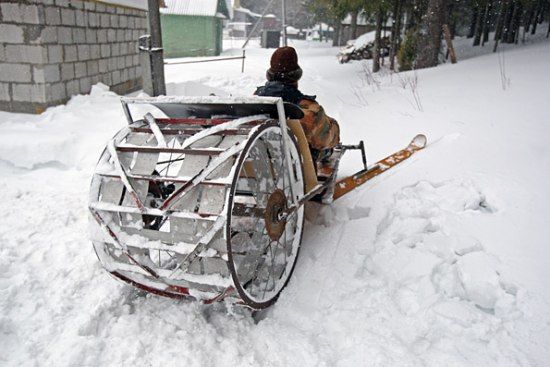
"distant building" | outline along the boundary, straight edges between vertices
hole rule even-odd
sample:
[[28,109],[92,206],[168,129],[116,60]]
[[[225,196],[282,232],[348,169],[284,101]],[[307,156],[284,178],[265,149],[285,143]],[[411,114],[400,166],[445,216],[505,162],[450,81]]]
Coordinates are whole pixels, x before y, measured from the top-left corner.
[[147,31],[147,0],[49,0],[0,0],[0,110],[19,112],[39,113],[49,106],[65,103],[72,95],[89,92],[93,84],[100,82],[110,86],[117,93],[124,94],[141,88],[141,74],[137,43],[139,37]]
[[358,15],[357,20],[356,34],[355,36],[351,34],[351,14],[348,14],[341,23],[340,36],[340,44],[344,45],[350,40],[354,39],[365,33],[369,32],[375,28],[375,25],[370,23],[367,17],[366,13],[362,12]]
[[[365,12],[361,12],[358,16],[357,21],[356,33],[355,36],[351,34],[351,14],[348,14],[341,23],[340,36],[340,44],[344,45],[350,40],[355,39],[364,34],[375,30],[376,25],[373,19],[369,19]],[[386,32],[391,32],[391,25],[393,21],[391,17],[388,17],[382,27],[383,36],[385,37]]]
[[231,18],[231,8],[225,0],[164,0],[166,7],[161,9],[162,38],[165,57],[208,56],[220,55],[222,49],[222,42],[223,38],[222,33],[224,20]]
[[272,31],[277,30],[281,31],[281,21],[273,14],[266,14],[262,19],[262,15],[254,12],[241,6],[240,0],[233,0],[233,15],[231,20],[228,24],[228,34],[232,37],[245,38],[249,37],[257,22],[260,21],[260,22],[254,31],[253,37],[261,37],[265,30]]
[[262,26],[263,30],[281,30],[282,26],[279,21],[277,17],[273,14],[267,14],[263,17],[262,22]]
[[307,34],[307,39],[310,40],[318,40],[322,39],[327,40],[335,35],[334,34],[334,28],[325,23],[320,23],[315,25],[311,28],[306,30]]
[[287,26],[286,29],[287,37],[290,39],[305,39],[306,37],[306,31],[301,30],[296,28],[292,26]]
[[228,25],[229,31],[229,36],[233,37],[244,38],[248,37],[248,36],[256,23],[261,17],[261,15],[253,12],[246,8],[234,6],[233,13],[233,17],[231,21]]

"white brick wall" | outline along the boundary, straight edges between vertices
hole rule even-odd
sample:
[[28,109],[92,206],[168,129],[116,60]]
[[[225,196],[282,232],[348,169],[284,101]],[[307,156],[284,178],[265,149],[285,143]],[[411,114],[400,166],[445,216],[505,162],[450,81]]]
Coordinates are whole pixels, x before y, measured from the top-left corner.
[[0,43],[13,43],[18,44],[24,42],[23,32],[23,28],[20,26],[12,24],[0,24]]
[[0,101],[10,101],[10,93],[9,89],[10,85],[7,83],[0,83]]
[[141,87],[141,80],[137,41],[138,36],[146,33],[146,15],[143,11],[103,4],[92,0],[0,0],[0,109],[35,112],[46,106],[66,101],[71,95],[89,92],[92,84],[100,81],[113,87],[116,92],[123,93]]
[[32,82],[31,65],[23,64],[18,64],[2,63],[0,70],[0,80],[3,82],[19,82],[28,83]]
[[10,63],[36,63],[41,64],[47,62],[47,53],[46,49],[42,46],[16,45],[9,44],[5,46],[5,51],[6,55],[5,60]]

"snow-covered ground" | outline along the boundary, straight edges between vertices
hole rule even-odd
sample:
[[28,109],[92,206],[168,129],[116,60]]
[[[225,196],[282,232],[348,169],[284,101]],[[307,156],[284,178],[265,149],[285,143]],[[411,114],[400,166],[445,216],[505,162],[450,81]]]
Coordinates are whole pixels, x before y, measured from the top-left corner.
[[[292,280],[275,306],[255,317],[242,310],[227,309],[223,304],[210,306],[146,295],[111,278],[99,265],[87,236],[87,190],[93,168],[106,140],[126,123],[116,95],[96,86],[90,95],[74,97],[67,105],[49,109],[40,116],[0,113],[0,366],[188,365],[193,366],[245,365],[302,366],[549,366],[550,329],[550,224],[548,183],[550,179],[550,108],[548,104],[550,41],[507,48],[504,53],[485,55],[423,71],[372,76],[357,62],[339,66],[335,57],[337,50],[324,43],[296,43],[304,76],[300,85],[305,93],[316,94],[329,113],[340,121],[345,143],[365,139],[371,163],[405,146],[416,133],[426,133],[429,147],[391,171],[327,207],[306,228],[302,251]],[[171,94],[251,94],[263,81],[271,50],[247,50],[246,73],[240,74],[240,61],[167,66],[166,77]],[[343,161],[343,174],[360,168],[360,158],[350,155]]]

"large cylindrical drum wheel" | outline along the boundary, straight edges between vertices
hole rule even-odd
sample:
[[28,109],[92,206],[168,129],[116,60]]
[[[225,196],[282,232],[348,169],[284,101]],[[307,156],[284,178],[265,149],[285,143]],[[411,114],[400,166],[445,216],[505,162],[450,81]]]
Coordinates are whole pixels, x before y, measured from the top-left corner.
[[[304,206],[293,206],[294,199],[304,195],[303,169],[296,141],[291,137],[284,142],[281,128],[276,122],[263,124],[249,139],[238,160],[229,198],[226,233],[229,270],[239,296],[245,305],[255,309],[262,309],[274,303],[290,278],[296,263],[300,247],[304,224]],[[290,154],[290,158],[285,155],[285,144]]]

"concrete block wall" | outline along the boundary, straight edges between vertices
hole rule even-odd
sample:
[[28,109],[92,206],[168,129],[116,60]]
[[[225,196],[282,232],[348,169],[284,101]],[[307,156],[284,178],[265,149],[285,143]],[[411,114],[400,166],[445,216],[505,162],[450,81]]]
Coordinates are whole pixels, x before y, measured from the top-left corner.
[[0,110],[19,112],[39,113],[49,106],[65,103],[72,95],[89,92],[93,84],[100,82],[110,86],[117,93],[124,94],[141,88],[141,73],[139,61],[138,38],[147,32],[146,12],[140,10],[108,4],[92,0],[0,0]]

